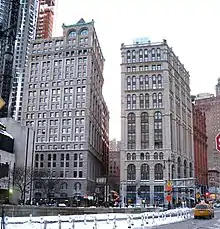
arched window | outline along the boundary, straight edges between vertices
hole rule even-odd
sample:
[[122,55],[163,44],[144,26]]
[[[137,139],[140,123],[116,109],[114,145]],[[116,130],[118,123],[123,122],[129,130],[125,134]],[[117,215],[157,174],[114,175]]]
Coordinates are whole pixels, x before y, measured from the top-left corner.
[[158,160],[158,153],[156,151],[154,154],[154,160]]
[[69,189],[68,188],[68,184],[64,182],[60,185],[60,189],[63,190]]
[[127,109],[131,109],[131,95],[129,93],[127,96]]
[[144,96],[145,95],[141,94],[140,93],[139,100],[140,109],[143,109],[144,107]]
[[160,152],[159,155],[159,159],[162,160],[163,160],[163,152]]
[[163,107],[163,102],[162,93],[158,93],[158,107],[161,108]]
[[74,190],[77,192],[81,190],[81,183],[77,182],[74,184]]
[[36,154],[35,157],[35,161],[38,161],[39,159],[39,154]]
[[129,75],[127,78],[127,90],[131,90],[131,77]]
[[148,50],[146,48],[144,51],[144,60],[145,62],[148,61]]
[[162,126],[162,113],[158,111],[156,113],[155,111],[154,118],[154,145],[155,149],[161,149],[163,147],[163,143]]
[[148,164],[142,164],[141,167],[141,180],[149,180],[150,177],[149,166]]
[[157,86],[158,88],[162,88],[162,76],[159,74],[158,73],[157,80]]
[[141,153],[140,156],[140,160],[144,160],[144,153]]
[[131,160],[131,154],[129,152],[127,155],[127,160]]
[[132,160],[136,160],[136,154],[134,153],[132,153]]
[[156,164],[154,168],[155,176],[155,180],[163,180],[163,165],[158,163],[159,164]]
[[157,80],[156,75],[153,75],[152,78],[152,88],[155,89],[157,88]]
[[74,155],[74,160],[76,161],[78,158],[78,154],[76,152]]
[[80,35],[84,35],[82,36],[88,35],[88,29],[84,29],[80,31]]
[[193,176],[193,169],[191,161],[189,164],[189,175],[191,179]]
[[188,161],[184,160],[184,178],[187,178],[187,162]]
[[171,179],[174,179],[175,177],[175,167],[174,163],[171,167]]
[[145,75],[145,89],[149,89],[149,76],[147,75]]
[[142,74],[140,77],[139,75],[139,87],[141,90],[144,89],[144,79]]
[[149,120],[148,113],[144,112],[141,115],[141,149],[147,149],[149,146]]
[[127,120],[128,118],[128,149],[135,149],[136,147],[136,117],[134,113],[129,113],[128,116]]
[[157,102],[157,93],[153,93],[152,98],[153,108],[157,108],[158,107]]
[[53,160],[56,161],[57,157],[57,155],[55,154],[53,154]]
[[136,109],[136,94],[132,94],[132,109]]
[[68,35],[68,37],[75,37],[77,35],[76,31],[72,30],[74,31],[71,31]]
[[156,49],[152,48],[151,53],[152,61],[156,60],[155,59],[155,50]]
[[127,180],[136,180],[136,168],[134,164],[129,164],[127,167]]
[[44,159],[44,154],[41,154],[40,156],[40,160],[43,161]]
[[48,161],[51,161],[51,154],[48,154]]
[[150,155],[147,151],[146,156],[146,160],[150,160]]
[[145,95],[145,108],[148,109],[149,107],[149,94],[147,92]]
[[69,160],[70,158],[70,156],[68,152],[66,155],[66,160]]
[[64,158],[64,154],[62,153],[60,156],[60,160],[62,160],[63,162]]
[[177,178],[181,178],[181,159],[182,158],[178,157],[177,164]]
[[136,90],[136,76],[133,76],[132,79],[132,90]]
[[157,60],[160,60],[161,58],[161,52],[160,48],[157,48]]
[[81,152],[79,155],[79,160],[83,160],[83,154]]

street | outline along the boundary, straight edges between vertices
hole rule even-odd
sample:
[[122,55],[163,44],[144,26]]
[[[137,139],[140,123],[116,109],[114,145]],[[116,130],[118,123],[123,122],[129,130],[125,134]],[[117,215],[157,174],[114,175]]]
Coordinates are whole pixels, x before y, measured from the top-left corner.
[[215,216],[214,218],[210,220],[211,219],[196,219],[192,218],[192,219],[177,223],[170,224],[168,225],[164,225],[152,227],[152,228],[156,229],[178,229],[176,228],[181,229],[220,229],[220,211],[219,209],[215,209]]

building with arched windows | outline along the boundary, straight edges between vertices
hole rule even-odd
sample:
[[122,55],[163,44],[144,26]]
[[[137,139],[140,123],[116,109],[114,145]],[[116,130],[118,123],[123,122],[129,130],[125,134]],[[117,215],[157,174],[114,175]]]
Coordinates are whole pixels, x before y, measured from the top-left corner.
[[[163,42],[157,43],[148,42],[144,44],[138,42],[132,45],[121,44],[121,51],[122,60],[121,69],[121,82],[122,86],[121,97],[121,123],[122,129],[121,133],[120,178],[122,203],[126,204],[128,203],[135,204],[144,199],[148,204],[165,204],[165,185],[168,180],[183,179],[187,180],[194,177],[194,161],[193,146],[192,107],[190,95],[190,78],[189,74],[174,53],[165,40]],[[185,189],[183,194],[178,188],[177,194],[173,193],[173,199],[181,197],[192,196],[194,195]]]
[[[109,127],[109,113],[102,92],[104,82],[103,73],[104,59],[95,29],[93,20],[87,23],[82,19],[73,25],[63,25],[63,36],[46,39],[40,39],[33,41],[30,46],[29,60],[27,64],[27,68],[24,87],[24,96],[22,110],[22,122],[26,125],[32,127],[36,132],[34,151],[35,156],[34,165],[37,170],[47,170],[52,177],[60,180],[58,189],[59,193],[50,193],[52,197],[62,197],[85,196],[93,195],[95,191],[95,181],[97,177],[102,177],[108,175]],[[37,195],[34,197],[45,198],[45,194],[37,186],[34,190]]]

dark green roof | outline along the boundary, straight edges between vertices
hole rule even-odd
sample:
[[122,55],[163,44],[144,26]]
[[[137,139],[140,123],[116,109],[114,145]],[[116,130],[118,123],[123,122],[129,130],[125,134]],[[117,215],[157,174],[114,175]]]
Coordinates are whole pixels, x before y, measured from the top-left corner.
[[63,28],[69,28],[79,26],[85,25],[89,25],[94,23],[94,22],[93,18],[91,22],[84,22],[86,21],[82,18],[75,24],[69,25],[65,25],[63,22],[62,27]]

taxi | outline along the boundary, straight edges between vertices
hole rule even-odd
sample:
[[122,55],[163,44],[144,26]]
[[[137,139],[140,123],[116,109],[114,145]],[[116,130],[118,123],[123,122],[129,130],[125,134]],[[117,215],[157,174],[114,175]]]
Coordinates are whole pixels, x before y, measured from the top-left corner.
[[202,203],[197,204],[194,210],[194,217],[195,219],[200,218],[207,218],[211,219],[214,218],[214,210],[212,206],[213,205],[208,204],[204,202],[200,202]]

